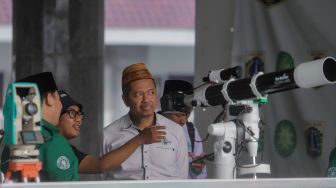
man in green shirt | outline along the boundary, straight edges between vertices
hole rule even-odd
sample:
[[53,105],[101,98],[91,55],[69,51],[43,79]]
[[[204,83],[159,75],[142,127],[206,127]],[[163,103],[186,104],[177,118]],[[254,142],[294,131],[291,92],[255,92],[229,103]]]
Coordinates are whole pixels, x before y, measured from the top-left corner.
[[336,177],[336,148],[335,148],[330,152],[329,159],[329,163],[326,174],[327,177]]
[[[78,169],[78,163],[77,159],[65,137],[59,134],[59,132],[56,126],[59,122],[60,114],[62,106],[55,81],[51,72],[44,72],[30,76],[17,81],[18,82],[29,82],[36,83],[39,89],[40,94],[42,98],[42,134],[45,140],[44,143],[38,146],[40,152],[39,157],[42,163],[42,170],[40,171],[41,181],[72,181],[79,180]],[[9,150],[3,152],[2,157],[1,168],[3,172],[7,171],[9,159]]]
[[39,146],[40,155],[40,159],[43,163],[43,167],[41,173],[40,172],[42,181],[70,181],[79,180],[78,169],[78,163],[77,158],[74,154],[67,140],[63,136],[59,134],[59,130],[52,124],[45,120],[43,120],[43,124],[42,132],[43,136],[47,138],[47,141],[43,144]]

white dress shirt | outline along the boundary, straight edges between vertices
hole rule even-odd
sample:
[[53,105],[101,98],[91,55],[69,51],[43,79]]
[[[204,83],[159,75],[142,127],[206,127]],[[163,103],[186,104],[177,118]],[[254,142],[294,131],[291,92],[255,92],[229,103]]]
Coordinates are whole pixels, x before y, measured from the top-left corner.
[[[158,143],[146,145],[142,145],[135,150],[133,154],[116,169],[114,171],[110,171],[104,174],[104,179],[116,179],[120,180],[131,179],[141,180],[146,179],[188,179],[188,169],[187,140],[184,134],[182,127],[170,120],[156,113],[156,124],[166,126],[166,134],[165,139]],[[105,154],[120,147],[137,135],[139,134],[137,127],[132,124],[128,114],[115,121],[110,125],[104,128],[103,135],[103,146],[101,154]]]

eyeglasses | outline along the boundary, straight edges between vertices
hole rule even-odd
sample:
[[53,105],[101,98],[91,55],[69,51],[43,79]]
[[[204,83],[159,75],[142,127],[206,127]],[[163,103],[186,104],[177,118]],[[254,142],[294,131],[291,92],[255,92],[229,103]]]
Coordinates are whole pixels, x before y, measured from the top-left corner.
[[67,111],[68,114],[71,119],[77,119],[79,117],[82,121],[84,118],[84,114],[82,112],[73,110],[72,111],[71,109]]

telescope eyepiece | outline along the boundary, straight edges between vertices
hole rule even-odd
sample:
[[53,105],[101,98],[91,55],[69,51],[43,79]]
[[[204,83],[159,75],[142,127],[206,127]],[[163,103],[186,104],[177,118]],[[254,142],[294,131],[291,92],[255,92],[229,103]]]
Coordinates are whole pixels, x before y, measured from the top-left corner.
[[203,82],[207,82],[212,81],[217,83],[219,82],[223,82],[230,79],[231,78],[241,78],[242,76],[242,70],[241,66],[237,66],[227,69],[223,69],[211,71],[209,73],[206,77],[203,77]]

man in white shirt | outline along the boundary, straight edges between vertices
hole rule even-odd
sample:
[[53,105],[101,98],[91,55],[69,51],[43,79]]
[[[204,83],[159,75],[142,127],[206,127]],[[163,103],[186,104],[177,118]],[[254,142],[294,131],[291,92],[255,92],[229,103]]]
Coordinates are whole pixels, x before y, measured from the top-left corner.
[[154,112],[157,104],[157,92],[155,82],[151,74],[143,63],[138,63],[125,68],[122,75],[122,82],[123,100],[125,105],[129,107],[129,113],[120,118],[104,129],[103,149],[102,154],[108,153],[108,152],[119,148],[132,139],[133,139],[143,131],[152,131],[152,137],[156,137],[155,143],[149,144],[140,143],[133,153],[115,170],[104,174],[104,179],[133,179],[137,180],[148,179],[188,179],[188,166],[187,143],[182,127],[179,126],[174,122]]

